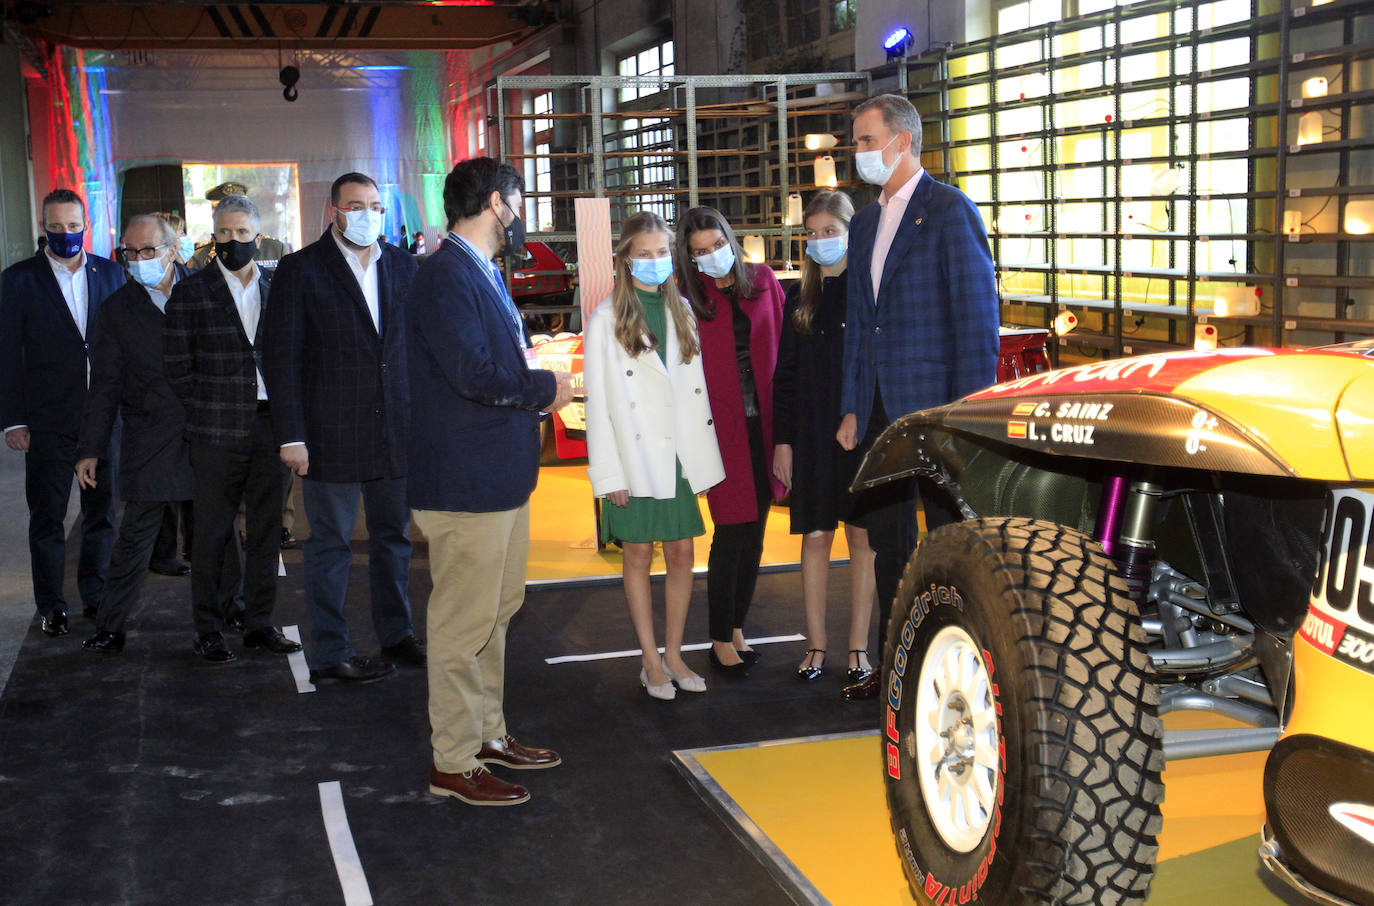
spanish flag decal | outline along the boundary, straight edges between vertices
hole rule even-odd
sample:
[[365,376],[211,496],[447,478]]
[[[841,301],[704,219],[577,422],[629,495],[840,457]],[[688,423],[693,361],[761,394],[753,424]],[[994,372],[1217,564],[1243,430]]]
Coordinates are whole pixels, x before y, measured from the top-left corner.
[[1007,427],[1007,437],[1015,439],[1025,439],[1027,435],[1027,423],[1023,421],[1009,421]]

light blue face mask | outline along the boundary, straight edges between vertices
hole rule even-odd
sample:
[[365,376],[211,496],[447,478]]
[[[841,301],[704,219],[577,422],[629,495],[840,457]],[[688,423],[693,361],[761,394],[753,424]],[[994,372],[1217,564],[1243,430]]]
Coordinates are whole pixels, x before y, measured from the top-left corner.
[[708,254],[696,258],[695,262],[698,269],[709,276],[715,278],[723,278],[729,274],[736,261],[735,254],[732,247],[728,244]]
[[630,260],[630,270],[634,279],[648,286],[657,287],[661,285],[671,276],[673,269],[673,260],[671,256],[650,258],[634,258]]
[[194,240],[188,236],[182,236],[179,240],[179,250],[183,260],[188,261],[194,256],[195,252]]
[[128,267],[131,275],[135,281],[145,287],[153,287],[158,285],[166,274],[171,262],[164,262],[160,257],[148,260],[137,259],[128,263]]
[[817,239],[808,239],[806,245],[806,253],[819,265],[823,267],[829,267],[839,262],[847,252],[847,234],[837,236],[824,237]]

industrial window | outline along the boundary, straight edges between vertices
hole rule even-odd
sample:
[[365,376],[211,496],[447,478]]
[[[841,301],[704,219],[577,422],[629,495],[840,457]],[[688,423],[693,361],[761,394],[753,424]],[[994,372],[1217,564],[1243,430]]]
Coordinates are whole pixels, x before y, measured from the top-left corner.
[[[674,53],[673,42],[669,40],[621,58],[617,62],[617,75],[624,77],[639,77],[670,76],[674,74]],[[640,97],[657,93],[662,88],[649,84],[628,83],[621,87],[619,99],[623,102],[635,100]]]

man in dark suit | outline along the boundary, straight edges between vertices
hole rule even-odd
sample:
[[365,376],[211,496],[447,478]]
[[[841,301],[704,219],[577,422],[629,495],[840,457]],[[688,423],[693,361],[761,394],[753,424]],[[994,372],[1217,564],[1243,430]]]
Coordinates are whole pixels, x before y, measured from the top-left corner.
[[[986,232],[975,205],[958,189],[935,181],[920,165],[921,122],[912,103],[897,95],[880,95],[856,107],[853,125],[858,173],[865,181],[883,188],[879,199],[856,214],[850,225],[842,421],[836,438],[845,449],[868,448],[893,420],[913,411],[944,404],[994,382],[998,349],[999,302]],[[883,650],[891,607],[904,568],[917,540],[916,503],[921,500],[928,530],[953,520],[950,504],[932,483],[901,481],[876,488],[865,495],[863,519],[876,554],[875,574],[879,603],[879,651]],[[843,690],[847,699],[870,699],[878,694],[879,678],[876,674]]]
[[259,233],[259,214],[247,196],[233,195],[221,201],[214,214],[215,261],[176,285],[168,304],[163,346],[166,376],[186,410],[194,480],[195,527],[192,554],[192,591],[197,653],[213,664],[234,660],[222,632],[229,618],[218,592],[221,568],[240,502],[246,507],[247,546],[244,573],[244,646],[285,654],[301,649],[270,623],[276,595],[283,473],[272,431],[270,407],[255,344],[261,311],[269,304],[270,278],[252,261]]
[[261,343],[264,375],[273,401],[273,423],[282,461],[302,480],[302,495],[311,533],[304,543],[306,593],[312,626],[307,652],[311,681],[370,682],[394,673],[393,664],[358,655],[350,643],[344,608],[352,552],[350,542],[362,496],[367,520],[372,620],[384,657],[413,667],[425,665],[424,647],[414,636],[407,591],[411,551],[406,493],[409,393],[406,372],[406,305],[417,264],[409,254],[379,239],[384,210],[375,181],[360,172],[340,176],[330,189],[334,223],[317,242],[283,258],[273,279],[272,304],[264,315]]
[[136,608],[168,502],[191,499],[192,477],[185,435],[185,411],[165,378],[163,356],[164,311],[174,283],[187,272],[175,259],[178,239],[170,223],[152,214],[132,217],[125,231],[120,252],[133,279],[105,300],[92,347],[92,372],[78,447],[77,475],[82,488],[99,488],[98,464],[106,455],[116,417],[123,419],[119,485],[124,511],[104,593],[96,620],[96,635],[82,643],[87,650],[116,654],[124,648],[126,622]]
[[555,751],[522,746],[508,734],[503,709],[505,645],[508,623],[523,602],[529,539],[529,497],[536,483],[540,448],[539,413],[556,410],[572,398],[571,375],[538,369],[521,318],[492,259],[501,253],[516,254],[523,243],[523,225],[518,216],[524,184],[514,167],[483,157],[457,163],[446,179],[443,197],[450,233],[418,271],[407,316],[412,425],[408,497],[417,524],[428,539],[433,590],[427,612],[430,717],[433,754],[429,791],[476,805],[515,805],[529,800],[528,791],[486,772],[486,763],[519,769],[547,768],[561,763]]
[[[124,270],[114,262],[87,255],[82,248],[86,225],[84,201],[72,191],[58,188],[44,198],[41,209],[47,249],[6,269],[0,277],[0,422],[8,448],[25,453],[26,498],[30,513],[29,540],[33,588],[43,633],[60,637],[69,630],[63,586],[66,549],[63,523],[71,492],[80,423],[88,386],[90,338],[102,301],[125,282]],[[100,464],[97,487],[81,490],[81,550],[76,577],[85,615],[94,618],[103,593],[114,537],[114,481],[118,470],[116,450]]]

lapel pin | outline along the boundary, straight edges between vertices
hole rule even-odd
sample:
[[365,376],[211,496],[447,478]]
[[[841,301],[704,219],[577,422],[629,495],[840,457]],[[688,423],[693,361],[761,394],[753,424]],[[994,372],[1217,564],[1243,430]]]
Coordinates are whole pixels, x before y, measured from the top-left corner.
[[920,226],[923,222],[924,218],[922,216],[921,218],[917,218],[914,222],[915,227],[916,226]]

